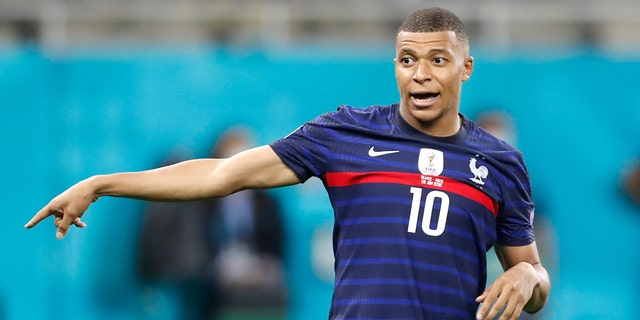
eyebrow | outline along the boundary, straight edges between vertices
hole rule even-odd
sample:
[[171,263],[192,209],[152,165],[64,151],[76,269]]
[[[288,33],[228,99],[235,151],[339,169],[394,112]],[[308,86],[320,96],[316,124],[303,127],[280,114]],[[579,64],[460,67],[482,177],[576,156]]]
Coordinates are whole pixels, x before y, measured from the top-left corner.
[[400,55],[408,54],[415,55],[417,55],[416,54],[415,50],[406,47],[402,47],[398,53]]
[[[449,50],[438,48],[433,48],[428,51],[427,55],[439,54],[452,55],[452,54]],[[400,55],[408,54],[413,55],[417,55],[417,53],[414,49],[405,47],[404,47],[400,49],[399,54]]]
[[451,55],[451,52],[448,50],[436,48],[434,49],[429,50],[429,54],[439,53],[442,54]]

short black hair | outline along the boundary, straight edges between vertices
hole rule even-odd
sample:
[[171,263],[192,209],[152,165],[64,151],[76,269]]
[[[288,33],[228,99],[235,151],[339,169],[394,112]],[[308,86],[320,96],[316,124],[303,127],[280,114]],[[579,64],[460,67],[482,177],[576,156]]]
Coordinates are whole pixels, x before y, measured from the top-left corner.
[[423,32],[432,32],[453,31],[459,40],[468,41],[468,36],[466,28],[461,19],[452,12],[442,8],[433,7],[429,8],[424,8],[415,11],[405,19],[398,29],[398,33],[403,31],[416,33]]

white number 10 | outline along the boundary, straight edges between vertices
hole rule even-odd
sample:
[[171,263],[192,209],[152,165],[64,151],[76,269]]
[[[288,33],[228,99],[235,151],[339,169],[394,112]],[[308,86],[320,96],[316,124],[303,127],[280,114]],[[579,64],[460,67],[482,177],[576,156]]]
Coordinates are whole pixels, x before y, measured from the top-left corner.
[[[429,236],[440,236],[444,231],[448,213],[450,200],[447,194],[441,191],[434,190],[429,192],[426,197],[422,222],[422,231]],[[423,188],[411,187],[410,191],[413,195],[409,222],[407,231],[411,233],[416,233]],[[436,228],[434,229],[431,228],[431,223],[434,206],[434,201],[438,197],[441,201]]]

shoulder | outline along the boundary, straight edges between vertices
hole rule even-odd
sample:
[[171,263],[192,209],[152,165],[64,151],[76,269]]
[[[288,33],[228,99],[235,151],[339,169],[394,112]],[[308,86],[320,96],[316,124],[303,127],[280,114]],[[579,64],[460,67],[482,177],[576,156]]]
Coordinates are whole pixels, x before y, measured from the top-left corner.
[[336,111],[325,113],[304,124],[285,137],[272,143],[271,147],[284,163],[295,171],[302,182],[312,176],[319,176],[326,172],[328,164],[345,145],[345,141],[356,142],[381,136],[389,132],[390,125],[389,116],[392,112],[389,107],[377,106],[362,108],[347,106],[340,106]]
[[467,142],[477,148],[484,153],[500,155],[508,155],[521,158],[522,154],[519,150],[507,142],[498,138],[483,128],[473,121],[467,118],[464,118],[465,125],[468,131],[468,137]]
[[519,150],[505,141],[498,138],[469,119],[465,118],[465,125],[468,131],[468,135],[466,141],[467,147],[474,150],[479,154],[493,161],[495,165],[501,167],[506,171],[517,172],[526,174],[527,169],[525,163],[523,153]]
[[377,105],[366,107],[357,107],[349,105],[339,105],[336,111],[326,113],[318,117],[313,121],[314,123],[337,124],[342,124],[365,125],[369,123],[375,123],[385,121],[392,113],[392,106],[387,106]]
[[376,105],[365,107],[359,107],[348,105],[339,105],[336,112],[345,114],[349,114],[355,116],[385,115],[390,114],[393,106],[391,105]]

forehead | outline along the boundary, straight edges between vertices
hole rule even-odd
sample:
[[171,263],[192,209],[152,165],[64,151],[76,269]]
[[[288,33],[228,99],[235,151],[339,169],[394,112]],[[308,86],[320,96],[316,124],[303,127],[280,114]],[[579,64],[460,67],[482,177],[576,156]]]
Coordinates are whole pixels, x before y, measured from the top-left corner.
[[396,43],[396,53],[407,50],[418,52],[429,51],[434,49],[450,51],[453,53],[457,53],[460,49],[464,50],[465,47],[464,43],[457,38],[455,32],[451,31],[429,32],[410,32],[402,31],[398,33]]

